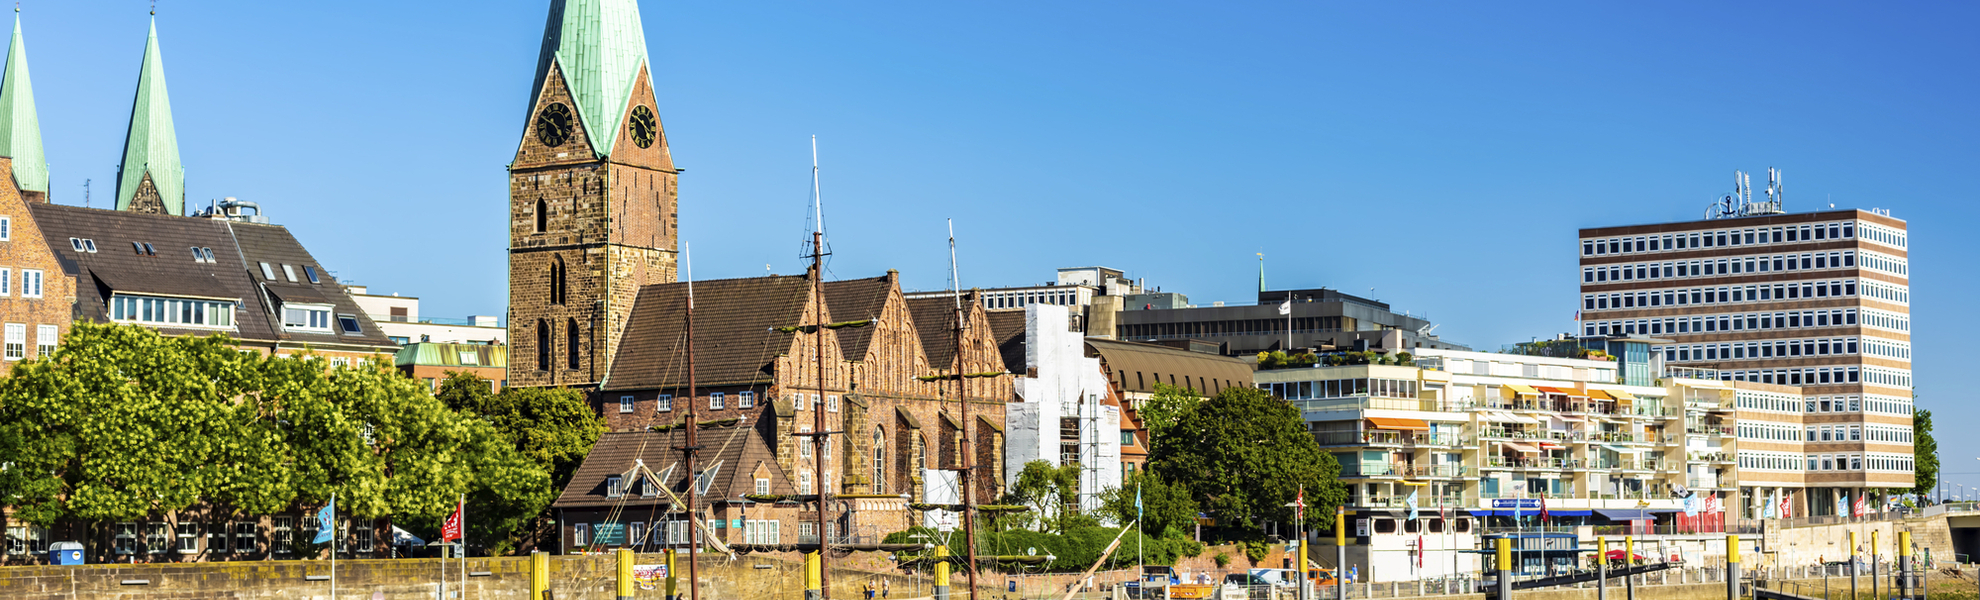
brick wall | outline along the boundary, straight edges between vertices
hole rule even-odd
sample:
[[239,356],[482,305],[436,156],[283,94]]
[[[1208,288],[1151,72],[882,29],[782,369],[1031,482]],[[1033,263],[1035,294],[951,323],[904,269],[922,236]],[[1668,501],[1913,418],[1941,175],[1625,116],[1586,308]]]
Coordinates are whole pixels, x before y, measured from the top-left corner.
[[[74,312],[75,280],[65,274],[28,209],[27,200],[9,177],[4,183],[0,185],[0,214],[9,220],[7,239],[0,242],[0,268],[6,269],[5,295],[0,295],[0,322],[10,325],[21,325],[25,333],[20,358],[36,358],[39,325],[57,326],[58,336],[67,334]],[[22,285],[24,271],[39,271],[44,275],[40,297],[25,297]],[[11,172],[11,159],[0,158],[0,172]],[[56,340],[46,340],[52,346]]]

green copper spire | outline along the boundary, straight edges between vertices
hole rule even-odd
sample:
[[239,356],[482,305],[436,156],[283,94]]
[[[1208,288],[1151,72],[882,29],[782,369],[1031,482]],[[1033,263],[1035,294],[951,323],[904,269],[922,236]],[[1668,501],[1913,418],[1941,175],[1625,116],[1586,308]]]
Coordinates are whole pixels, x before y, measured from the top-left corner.
[[610,156],[639,70],[649,62],[636,0],[552,0],[531,96],[531,111],[542,92],[553,64],[560,70],[576,100],[576,108],[591,143],[599,156]]
[[0,152],[13,159],[13,178],[22,191],[48,192],[49,177],[24,47],[24,42],[17,8],[16,20],[5,66],[4,78],[0,78]]
[[142,63],[119,177],[116,204],[117,209],[178,215],[183,213],[184,191],[184,176],[171,113],[154,19],[151,26]]

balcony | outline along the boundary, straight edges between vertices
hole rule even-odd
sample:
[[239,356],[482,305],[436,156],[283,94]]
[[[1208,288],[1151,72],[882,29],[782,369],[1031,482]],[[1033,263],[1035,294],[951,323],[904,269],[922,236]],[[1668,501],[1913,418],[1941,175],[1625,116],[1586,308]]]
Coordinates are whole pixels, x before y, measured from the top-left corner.
[[1693,452],[1688,455],[1688,462],[1709,463],[1725,463],[1729,464],[1737,461],[1733,454],[1724,452]]
[[[1420,513],[1428,514],[1435,513],[1440,506],[1460,507],[1467,506],[1465,499],[1454,495],[1441,496],[1419,495],[1417,502]],[[1349,500],[1356,507],[1374,508],[1407,508],[1407,496],[1396,496],[1378,495]]]
[[1622,459],[1624,460],[1601,460],[1591,461],[1589,468],[1596,470],[1651,471],[1662,471],[1675,469],[1677,466],[1666,461],[1652,460]]
[[1735,427],[1727,425],[1688,423],[1686,426],[1686,433],[1693,435],[1730,436],[1735,434]]
[[1580,459],[1564,458],[1532,457],[1508,457],[1500,455],[1492,455],[1487,457],[1486,468],[1510,469],[1519,470],[1570,470],[1580,468]]
[[1720,479],[1716,477],[1700,477],[1694,476],[1687,479],[1687,486],[1694,490],[1718,489],[1726,487]]

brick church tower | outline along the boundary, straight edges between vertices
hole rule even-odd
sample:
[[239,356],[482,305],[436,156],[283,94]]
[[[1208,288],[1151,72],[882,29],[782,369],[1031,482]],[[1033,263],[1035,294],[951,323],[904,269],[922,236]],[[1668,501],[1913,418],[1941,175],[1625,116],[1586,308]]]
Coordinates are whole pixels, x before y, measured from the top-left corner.
[[640,286],[675,281],[677,260],[677,177],[655,104],[644,38],[636,0],[552,0],[527,116],[516,157],[509,167],[511,226],[509,265],[509,386],[595,386],[607,374]]

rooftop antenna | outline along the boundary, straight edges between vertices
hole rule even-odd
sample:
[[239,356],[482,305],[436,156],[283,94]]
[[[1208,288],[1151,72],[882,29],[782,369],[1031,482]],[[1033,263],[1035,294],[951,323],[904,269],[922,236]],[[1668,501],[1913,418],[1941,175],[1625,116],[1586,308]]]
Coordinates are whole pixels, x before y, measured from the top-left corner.
[[[88,208],[90,204],[91,193],[90,192],[90,186],[91,180],[86,178],[84,186],[85,188],[85,207]],[[18,12],[18,5],[17,10]]]

